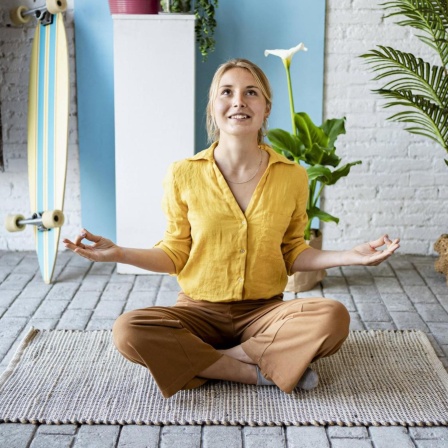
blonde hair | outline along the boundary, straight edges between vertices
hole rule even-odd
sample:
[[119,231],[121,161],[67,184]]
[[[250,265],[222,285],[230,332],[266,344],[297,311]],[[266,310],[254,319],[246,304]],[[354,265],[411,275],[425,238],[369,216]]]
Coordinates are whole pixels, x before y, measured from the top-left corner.
[[[220,132],[215,120],[213,112],[215,99],[217,95],[219,84],[223,75],[229,70],[235,68],[241,68],[249,71],[254,78],[257,85],[260,89],[265,99],[268,110],[270,110],[272,103],[272,92],[269,81],[264,73],[257,65],[246,59],[232,59],[219,66],[215,73],[210,86],[209,93],[208,102],[206,110],[206,125],[208,140],[211,143],[219,139],[219,134]],[[267,117],[266,117],[261,128],[258,133],[258,143],[262,143],[264,135],[267,130]]]

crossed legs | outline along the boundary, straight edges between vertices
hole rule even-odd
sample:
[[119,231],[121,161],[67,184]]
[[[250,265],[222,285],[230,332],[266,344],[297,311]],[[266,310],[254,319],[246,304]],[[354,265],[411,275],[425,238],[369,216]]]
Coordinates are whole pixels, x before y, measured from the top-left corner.
[[179,390],[198,387],[210,379],[230,380],[248,384],[257,384],[257,367],[268,381],[272,381],[288,394],[292,391],[313,360],[332,354],[338,350],[347,336],[349,319],[347,310],[338,302],[327,299],[299,299],[287,302],[277,299],[222,304],[196,303],[185,297],[174,308],[153,307],[126,313],[118,318],[113,329],[114,341],[117,348],[126,358],[149,369],[164,396],[169,397]]

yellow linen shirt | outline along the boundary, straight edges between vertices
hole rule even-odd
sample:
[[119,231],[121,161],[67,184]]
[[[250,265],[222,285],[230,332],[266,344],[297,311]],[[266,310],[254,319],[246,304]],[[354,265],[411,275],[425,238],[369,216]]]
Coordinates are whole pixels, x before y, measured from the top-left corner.
[[240,208],[214,160],[213,154],[216,142],[211,147],[198,153],[193,157],[171,164],[164,182],[163,209],[167,219],[167,228],[163,239],[155,246],[163,250],[174,263],[178,281],[184,293],[195,300],[222,302],[269,298],[283,292],[294,261],[298,255],[308,247],[304,239],[304,229],[307,222],[306,205],[308,194],[308,178],[304,168],[282,156],[265,144],[260,147],[269,154],[269,163],[253,194],[245,213]]

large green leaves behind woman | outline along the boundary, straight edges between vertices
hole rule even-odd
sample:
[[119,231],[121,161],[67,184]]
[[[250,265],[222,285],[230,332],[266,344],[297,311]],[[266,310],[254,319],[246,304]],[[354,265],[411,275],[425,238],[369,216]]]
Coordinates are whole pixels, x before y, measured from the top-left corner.
[[268,131],[267,135],[274,149],[288,158],[306,167],[309,179],[309,197],[307,206],[308,222],[305,232],[305,238],[310,239],[312,219],[317,218],[325,222],[338,222],[339,219],[321,210],[318,205],[320,196],[325,185],[334,185],[339,179],[348,175],[352,166],[363,163],[359,160],[339,167],[342,160],[336,153],[335,143],[339,135],[345,134],[345,118],[327,120],[320,126],[315,125],[307,113],[302,112],[294,114],[294,119],[296,134],[289,133],[281,129],[275,129]]

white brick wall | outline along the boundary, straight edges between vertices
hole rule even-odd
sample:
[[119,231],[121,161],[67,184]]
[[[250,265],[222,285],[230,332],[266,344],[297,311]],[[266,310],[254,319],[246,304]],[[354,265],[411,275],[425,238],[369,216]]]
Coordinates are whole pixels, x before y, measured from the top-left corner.
[[325,89],[324,113],[327,118],[347,116],[346,135],[341,137],[337,145],[338,151],[345,161],[362,160],[363,164],[353,168],[351,174],[325,190],[323,204],[326,211],[340,218],[340,224],[324,224],[324,249],[340,249],[350,247],[361,241],[375,239],[383,233],[402,238],[402,253],[430,254],[434,252],[432,246],[439,235],[448,231],[448,208],[446,204],[448,180],[448,169],[442,160],[447,157],[446,152],[436,144],[422,137],[412,135],[402,130],[404,125],[385,121],[394,109],[384,110],[381,106],[384,102],[379,96],[369,93],[371,89],[377,88],[382,84],[371,81],[373,76],[364,64],[364,60],[356,56],[381,45],[412,52],[431,62],[436,60],[431,52],[415,37],[410,29],[395,25],[393,18],[386,19],[378,1],[364,0],[327,0],[327,13]]
[[[395,25],[391,19],[384,20],[382,10],[372,0],[327,0],[327,18],[325,74],[325,116],[329,118],[347,116],[347,134],[339,139],[338,151],[346,161],[361,159],[364,164],[354,167],[350,175],[334,186],[327,188],[323,202],[324,209],[340,218],[340,225],[324,224],[324,248],[331,249],[347,248],[361,241],[375,238],[383,233],[402,238],[402,253],[433,254],[432,245],[439,235],[448,231],[448,208],[445,202],[448,198],[448,170],[442,160],[447,154],[435,144],[403,131],[401,125],[384,121],[389,114],[380,105],[382,101],[378,96],[371,94],[370,90],[379,86],[371,81],[372,76],[358,56],[380,44],[415,53],[429,60],[433,59],[432,55],[412,34],[410,30]],[[0,221],[11,212],[26,213],[29,207],[26,156],[26,123],[28,68],[34,25],[12,28],[8,15],[9,8],[17,4],[16,0],[3,0],[0,13],[0,94],[3,125],[5,172],[0,172]],[[73,236],[81,226],[79,171],[77,138],[75,74],[74,67],[73,0],[71,0],[66,18],[70,52],[71,74],[71,96],[69,154],[65,211],[67,222],[63,229],[63,236]],[[34,247],[30,230],[17,234],[9,234],[0,225],[0,250],[30,250]],[[30,7],[35,2],[28,0]]]

